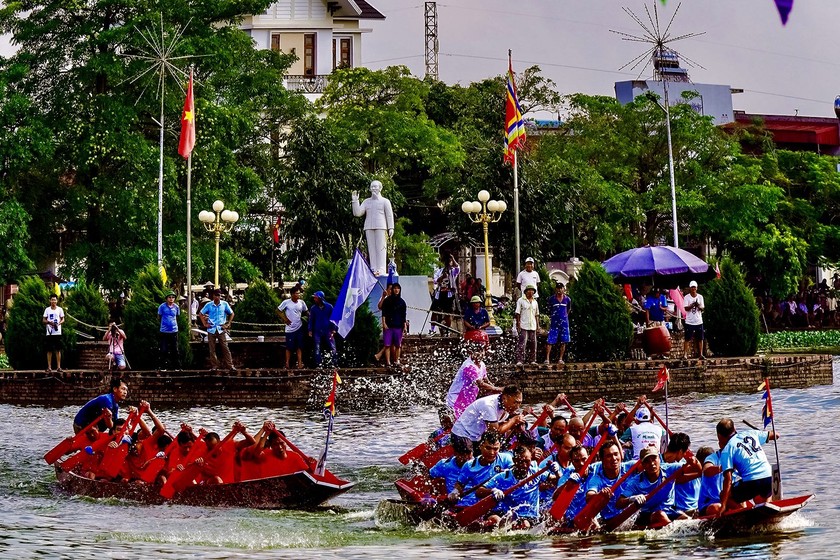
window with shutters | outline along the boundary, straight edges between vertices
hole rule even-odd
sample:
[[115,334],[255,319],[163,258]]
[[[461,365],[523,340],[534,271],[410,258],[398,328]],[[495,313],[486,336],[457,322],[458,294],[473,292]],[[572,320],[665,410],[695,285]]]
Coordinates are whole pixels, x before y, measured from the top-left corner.
[[303,55],[304,75],[310,76],[314,76],[316,73],[316,34],[312,33],[304,34],[304,51]]

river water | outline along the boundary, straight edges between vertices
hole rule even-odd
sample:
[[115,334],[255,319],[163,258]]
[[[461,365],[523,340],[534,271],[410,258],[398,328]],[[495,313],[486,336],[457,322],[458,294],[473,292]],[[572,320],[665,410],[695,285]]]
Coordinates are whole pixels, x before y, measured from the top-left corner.
[[[395,407],[387,412],[341,414],[336,420],[328,467],[342,477],[357,481],[357,487],[315,512],[267,511],[170,506],[144,506],[126,502],[93,500],[56,494],[54,472],[40,457],[69,431],[77,407],[47,408],[0,405],[0,558],[310,558],[463,558],[481,556],[544,558],[571,556],[578,558],[771,558],[776,559],[827,558],[840,532],[840,476],[833,437],[834,422],[840,415],[840,362],[834,361],[835,386],[773,391],[785,496],[815,493],[815,499],[773,531],[737,539],[716,539],[702,534],[690,522],[670,531],[589,537],[548,537],[539,534],[503,533],[477,535],[453,534],[429,528],[417,529],[376,514],[381,499],[398,498],[392,482],[405,471],[395,458],[424,439],[437,421],[434,407]],[[293,409],[200,408],[158,412],[165,424],[175,426],[182,421],[223,432],[238,418],[254,429],[266,418],[273,418],[301,449],[317,457],[323,444],[325,422],[319,414]],[[723,415],[760,425],[762,402],[759,393],[726,395],[691,395],[670,399],[671,427],[690,434],[693,448],[715,444],[714,425]],[[773,457],[772,445],[766,450]]]

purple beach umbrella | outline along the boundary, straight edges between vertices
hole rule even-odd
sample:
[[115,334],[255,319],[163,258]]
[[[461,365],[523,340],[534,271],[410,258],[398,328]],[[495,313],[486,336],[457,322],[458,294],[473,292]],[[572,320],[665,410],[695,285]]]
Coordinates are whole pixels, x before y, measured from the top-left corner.
[[704,280],[710,277],[709,264],[684,250],[670,246],[646,246],[619,253],[602,263],[605,269],[617,281],[632,284],[634,280],[643,281],[648,280],[657,285],[679,283],[687,278],[692,279]]

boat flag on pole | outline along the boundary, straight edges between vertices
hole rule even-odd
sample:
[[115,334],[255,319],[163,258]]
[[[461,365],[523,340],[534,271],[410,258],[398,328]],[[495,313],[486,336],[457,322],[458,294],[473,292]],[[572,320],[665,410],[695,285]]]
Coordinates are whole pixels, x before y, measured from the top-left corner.
[[185,159],[189,158],[194,147],[195,143],[195,115],[193,89],[193,77],[191,68],[181,119],[181,131],[180,135],[178,153]]
[[331,435],[333,428],[333,424],[336,413],[336,405],[335,407],[337,385],[342,382],[337,368],[334,371],[332,383],[332,388],[324,407],[324,415],[328,422],[327,432],[324,449],[316,465],[316,474],[323,476],[326,469],[326,464]]
[[651,392],[657,392],[663,389],[666,385],[669,380],[669,371],[664,363],[657,373],[657,382]]
[[759,391],[764,391],[762,398],[766,401],[762,409],[762,416],[763,424],[765,428],[773,422],[773,417],[772,398],[770,392],[770,386],[769,379],[765,379],[758,387]]

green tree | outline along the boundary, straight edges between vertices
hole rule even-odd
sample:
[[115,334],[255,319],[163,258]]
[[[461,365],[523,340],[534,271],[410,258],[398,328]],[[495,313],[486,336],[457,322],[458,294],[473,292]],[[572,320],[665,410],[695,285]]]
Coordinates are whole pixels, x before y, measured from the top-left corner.
[[33,272],[34,264],[27,252],[26,247],[30,238],[28,226],[31,217],[16,200],[7,200],[0,203],[0,239],[5,240],[0,246],[0,282],[7,284],[13,283],[24,274]]
[[44,309],[49,303],[49,292],[43,281],[38,276],[29,276],[20,281],[18,293],[15,295],[14,304],[8,314],[5,347],[12,368],[22,370],[43,368],[45,363],[45,352],[44,347],[45,327],[42,322]]
[[[160,101],[153,94],[158,81],[154,74],[134,80],[148,65],[136,56],[149,49],[143,33],[175,35],[177,25],[184,31],[175,56],[201,55],[195,58],[198,137],[193,159],[193,205],[207,209],[218,197],[246,218],[252,205],[258,212],[266,207],[266,182],[270,175],[273,147],[263,139],[308,107],[304,99],[279,86],[293,56],[255,49],[251,37],[236,26],[244,15],[264,13],[271,0],[205,3],[171,2],[150,6],[142,0],[73,2],[38,0],[26,3],[11,3],[0,14],[0,31],[10,34],[19,50],[0,64],[0,87],[4,88],[0,116],[4,138],[15,138],[15,129],[25,133],[20,149],[2,176],[3,185],[33,218],[29,230],[44,233],[33,239],[32,255],[37,258],[63,249],[65,276],[85,277],[107,289],[117,289],[137,270],[156,259],[156,182],[157,178]],[[185,166],[176,149],[184,91],[170,80],[163,103],[166,126],[164,173],[164,232],[169,242],[173,234],[185,231],[184,198]],[[233,273],[253,276],[253,271],[236,260],[247,260],[252,248],[244,241],[227,247]],[[166,243],[166,266],[173,280],[184,279],[183,250]],[[197,252],[213,243],[197,220],[193,220]],[[212,260],[200,259],[200,276],[212,271]],[[38,211],[48,202],[50,212]]]
[[[275,312],[280,304],[280,299],[274,290],[270,288],[266,282],[258,279],[252,282],[245,292],[242,300],[236,305],[235,314],[235,329],[239,331],[252,332],[256,331],[263,332],[270,329],[275,331],[279,330],[280,320]],[[250,323],[269,326],[265,327],[244,324],[242,323]]]
[[[153,369],[158,366],[159,349],[160,318],[157,313],[158,308],[165,300],[165,295],[168,290],[163,284],[159,271],[155,265],[149,265],[138,273],[132,284],[131,292],[132,296],[126,305],[124,318],[126,337],[125,346],[126,354],[133,369]],[[192,353],[189,345],[190,335],[190,322],[188,313],[184,312],[179,314],[178,323],[179,333],[178,340],[181,365],[188,368],[192,362]]]
[[593,261],[585,261],[575,281],[571,283],[570,296],[573,303],[574,315],[570,319],[571,337],[570,351],[577,361],[621,360],[627,355],[633,335],[633,326],[629,309],[620,289],[606,272],[600,263]]
[[108,324],[109,314],[107,305],[101,293],[96,287],[81,278],[73,288],[69,290],[64,302],[66,314],[73,316],[66,319],[73,323],[76,330],[84,332],[97,340],[102,338],[104,331],[97,331],[94,327],[106,328]]
[[399,275],[428,275],[435,267],[439,258],[438,254],[429,242],[429,236],[422,232],[413,234],[406,231],[412,224],[408,217],[401,217],[396,220],[393,241],[395,248],[395,258]]
[[753,356],[758,348],[760,329],[760,312],[757,306],[753,292],[747,285],[741,268],[728,257],[721,262],[721,278],[708,283],[704,288],[705,309],[704,314],[704,322],[711,349],[716,355],[727,356]]

